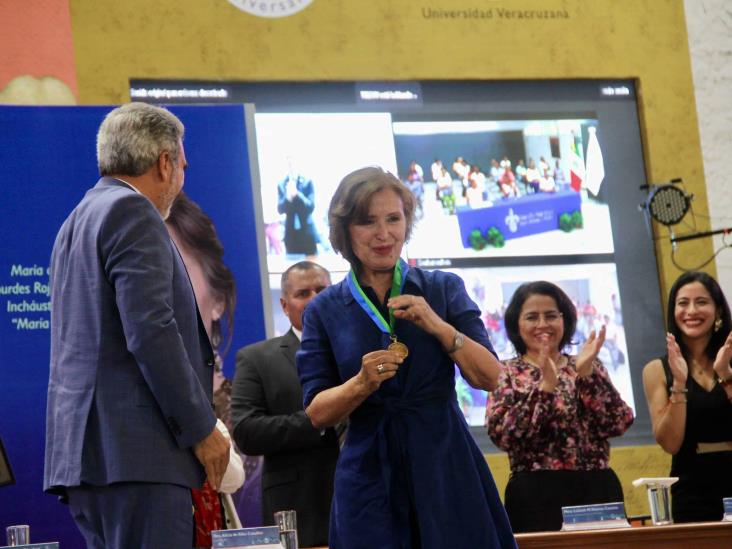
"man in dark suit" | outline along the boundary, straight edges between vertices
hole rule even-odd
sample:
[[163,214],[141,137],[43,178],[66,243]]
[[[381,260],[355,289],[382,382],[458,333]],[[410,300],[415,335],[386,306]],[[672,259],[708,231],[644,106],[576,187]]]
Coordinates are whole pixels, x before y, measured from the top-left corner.
[[57,236],[51,259],[51,352],[48,396],[44,490],[63,496],[89,548],[180,548],[192,545],[191,487],[200,487],[206,475],[213,486],[218,487],[228,462],[229,444],[217,428],[212,406],[213,352],[197,310],[195,298],[184,265],[162,222],[183,185],[186,160],[182,142],[184,127],[168,110],[134,102],[111,111],[102,122],[97,137],[97,156],[101,179],[83,198],[63,224]]
[[296,254],[315,255],[317,251],[317,232],[312,217],[315,205],[315,194],[313,181],[301,175],[291,169],[287,176],[278,183],[278,213],[286,215],[285,222],[285,234],[284,239],[286,254]]
[[299,545],[303,547],[327,545],[329,515],[333,489],[333,477],[339,450],[337,436],[332,428],[321,431],[314,428],[303,410],[303,398],[295,363],[295,355],[300,346],[302,323],[302,312],[311,299],[330,284],[329,273],[315,263],[304,261],[291,266],[282,276],[280,304],[293,326],[285,335],[251,345],[238,351],[236,371],[232,391],[232,418],[234,426],[233,438],[245,454],[264,456],[262,480],[263,492],[263,517],[265,524],[274,524],[273,515],[275,511],[293,509],[297,511]]

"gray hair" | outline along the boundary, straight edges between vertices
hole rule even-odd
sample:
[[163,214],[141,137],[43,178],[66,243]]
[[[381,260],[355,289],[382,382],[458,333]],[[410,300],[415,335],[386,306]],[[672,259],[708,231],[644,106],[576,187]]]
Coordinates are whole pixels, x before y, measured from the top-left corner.
[[180,120],[168,110],[144,103],[134,102],[116,108],[107,114],[99,129],[97,136],[97,159],[100,175],[117,175],[138,176],[143,174],[155,164],[162,153],[166,151],[170,153],[173,161],[177,161],[179,151],[179,141],[183,138],[184,128]]

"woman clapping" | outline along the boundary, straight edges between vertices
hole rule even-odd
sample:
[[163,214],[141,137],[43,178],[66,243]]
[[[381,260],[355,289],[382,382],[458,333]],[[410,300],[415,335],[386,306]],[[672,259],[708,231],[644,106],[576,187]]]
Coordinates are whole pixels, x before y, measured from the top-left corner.
[[609,438],[623,434],[633,421],[632,411],[613,386],[605,369],[597,358],[605,337],[605,327],[596,334],[593,330],[578,356],[563,353],[575,333],[577,313],[569,297],[557,286],[549,282],[539,281],[522,284],[515,292],[505,314],[505,324],[508,336],[518,353],[517,357],[506,362],[498,387],[490,396],[486,417],[488,432],[493,441],[510,456],[511,475],[505,492],[505,506],[515,532],[559,530],[562,524],[561,507],[623,501],[623,492],[616,475],[609,466]]

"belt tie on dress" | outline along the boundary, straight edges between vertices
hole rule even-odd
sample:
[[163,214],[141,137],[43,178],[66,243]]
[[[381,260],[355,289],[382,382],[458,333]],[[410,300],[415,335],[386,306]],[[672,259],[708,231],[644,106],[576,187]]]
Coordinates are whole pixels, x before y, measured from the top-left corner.
[[[448,392],[436,393],[431,393],[414,397],[401,397],[383,398],[380,403],[372,403],[368,408],[374,408],[374,412],[382,411],[383,415],[380,421],[377,433],[378,452],[381,468],[381,474],[388,499],[392,494],[392,462],[390,448],[390,440],[395,448],[399,448],[401,442],[393,427],[395,422],[399,423],[405,414],[419,414],[422,410],[435,406],[447,406],[451,399],[455,400],[456,396],[454,390]],[[401,454],[397,457],[402,458]]]

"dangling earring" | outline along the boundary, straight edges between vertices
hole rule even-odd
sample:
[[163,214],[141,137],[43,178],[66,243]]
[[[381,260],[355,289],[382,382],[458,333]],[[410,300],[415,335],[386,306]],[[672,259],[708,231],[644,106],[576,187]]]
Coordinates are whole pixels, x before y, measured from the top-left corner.
[[214,320],[212,321],[210,341],[211,339],[211,345],[215,353],[218,353],[218,349],[220,345],[222,340],[221,329],[221,324],[219,320]]
[[714,332],[717,332],[722,328],[723,322],[721,318],[717,318],[714,323]]

